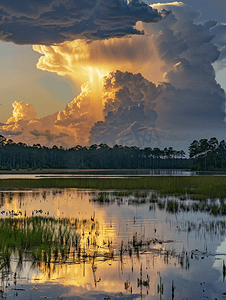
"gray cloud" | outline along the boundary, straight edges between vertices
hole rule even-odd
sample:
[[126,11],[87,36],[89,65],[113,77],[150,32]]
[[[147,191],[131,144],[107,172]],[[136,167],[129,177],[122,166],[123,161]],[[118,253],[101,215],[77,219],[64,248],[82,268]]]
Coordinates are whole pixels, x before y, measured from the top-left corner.
[[183,130],[210,130],[214,128],[221,131],[225,126],[224,120],[225,116],[225,93],[221,86],[216,82],[214,69],[212,64],[217,62],[223,59],[226,43],[226,30],[224,25],[220,25],[214,20],[201,23],[197,23],[197,15],[189,6],[182,4],[162,4],[153,6],[172,10],[172,13],[168,18],[157,24],[144,24],[144,28],[149,34],[154,31],[160,33],[156,40],[156,44],[159,54],[166,65],[172,65],[171,69],[166,71],[164,75],[165,80],[164,87],[161,94],[156,100],[157,105],[155,109],[158,114],[158,119],[156,122],[156,126],[164,129]]
[[32,130],[34,131],[30,131],[31,134],[37,137],[45,137],[49,142],[53,140],[56,140],[62,138],[69,137],[69,135],[64,133],[56,134],[53,133],[49,130],[40,131],[36,130]]
[[66,40],[85,39],[92,40],[136,34],[143,34],[143,31],[138,30],[134,27],[137,21],[150,22],[157,22],[169,13],[164,10],[160,13],[156,10],[137,0],[131,0],[128,4],[126,0],[85,0],[81,1],[75,0],[47,0],[43,1],[33,0],[0,0],[0,39],[7,41],[11,41],[17,44],[43,44],[48,45],[56,43],[60,43]]
[[156,97],[160,94],[161,88],[145,79],[141,74],[124,73],[119,71],[111,72],[104,80],[104,99],[105,103],[104,114],[104,121],[99,121],[95,123],[90,132],[90,144],[105,142],[106,143],[113,144],[124,134],[134,129],[132,125],[139,123],[139,126],[149,126],[155,122],[158,116],[154,110]]
[[171,85],[166,85],[160,97],[157,99],[158,103],[158,107],[156,110],[158,114],[158,118],[155,125],[164,129],[183,130],[193,131],[206,129],[207,130],[214,128],[218,129],[222,129],[226,127],[223,121],[225,117],[224,107],[225,103],[225,97],[224,92],[219,86],[219,89],[214,91],[210,88],[194,89],[190,88],[182,89],[178,89]]
[[218,25],[210,29],[210,31],[214,36],[212,42],[218,49],[220,53],[220,55],[215,65],[217,65],[217,69],[224,69],[226,66],[226,59],[225,61],[226,55],[226,24],[216,24]]
[[152,115],[149,111],[149,115],[144,114],[144,105],[140,104],[141,105],[137,104],[126,108],[119,107],[115,112],[109,112],[105,118],[105,121],[98,121],[92,128],[90,132],[90,144],[98,143],[98,144],[104,141],[107,143],[111,143],[112,141],[120,138],[120,134],[124,131],[128,130],[128,129],[134,122],[138,122],[143,125],[151,125],[157,119],[157,115],[155,111],[152,111]]
[[[216,89],[217,85],[215,79],[215,73],[212,64],[219,59],[221,53],[214,43],[214,36],[213,32],[216,27],[217,21],[208,21],[201,24],[195,23],[195,14],[189,13],[192,9],[186,5],[177,7],[172,5],[171,8],[172,12],[168,19],[164,20],[160,23],[155,25],[148,25],[144,24],[144,28],[149,32],[156,28],[160,33],[156,40],[156,45],[160,56],[166,65],[172,65],[171,70],[167,70],[165,76],[166,80],[176,87],[181,88],[206,88],[207,86]],[[173,18],[174,22],[170,22],[171,18]],[[188,12],[187,16],[185,16],[185,12]],[[165,8],[169,8],[167,4]]]
[[154,124],[149,124],[149,126],[145,126],[145,125],[137,121],[136,121],[130,125],[127,129],[121,132],[115,141],[114,139],[112,144],[117,144],[131,146],[137,146],[141,148],[150,147],[151,144],[153,148],[153,145],[158,146],[161,144],[161,141],[157,130]]
[[[122,72],[118,70],[111,73],[104,78],[104,98],[105,104],[104,113],[105,115],[112,110],[116,110],[120,107],[124,108],[128,108],[134,105],[142,104],[145,105],[145,113],[149,110],[152,111],[155,107],[156,103],[156,99],[161,93],[161,85],[157,86],[153,83],[144,78],[141,74],[133,74],[129,72]],[[112,90],[116,92],[112,95]]]
[[8,138],[11,136],[19,136],[24,133],[22,132],[24,131],[17,131],[5,130],[1,130],[0,134]]

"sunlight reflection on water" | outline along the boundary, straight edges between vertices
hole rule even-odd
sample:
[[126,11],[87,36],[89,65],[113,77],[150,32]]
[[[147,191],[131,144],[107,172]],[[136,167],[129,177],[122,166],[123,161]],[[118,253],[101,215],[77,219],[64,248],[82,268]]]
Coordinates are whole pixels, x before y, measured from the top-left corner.
[[95,190],[73,189],[38,189],[31,191],[8,191],[0,193],[1,205],[0,214],[1,218],[11,218],[39,216],[52,217],[63,220],[67,220],[67,226],[75,228],[81,239],[77,246],[71,245],[70,252],[63,258],[51,259],[50,264],[44,261],[34,262],[29,254],[24,260],[20,269],[18,266],[18,257],[15,253],[11,258],[10,272],[7,278],[2,272],[2,293],[9,299],[16,297],[20,300],[32,298],[40,299],[46,296],[52,299],[105,299],[145,299],[204,299],[206,295],[211,299],[223,299],[224,287],[222,270],[226,252],[223,246],[225,242],[225,217],[219,216],[215,217],[205,212],[182,211],[171,213],[159,208],[157,204],[150,205],[151,190],[145,197],[142,204],[137,204],[135,195],[119,196],[112,191],[106,191],[109,203],[94,202],[99,192]]

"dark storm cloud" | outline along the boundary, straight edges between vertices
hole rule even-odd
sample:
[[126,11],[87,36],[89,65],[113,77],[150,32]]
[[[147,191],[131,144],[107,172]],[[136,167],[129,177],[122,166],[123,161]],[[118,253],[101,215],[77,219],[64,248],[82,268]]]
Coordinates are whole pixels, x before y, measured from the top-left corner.
[[2,135],[6,137],[13,136],[18,136],[24,133],[22,132],[24,131],[17,131],[5,130],[1,130],[0,134],[1,132],[1,136]]
[[69,136],[69,135],[64,133],[56,134],[50,132],[52,131],[48,130],[41,131],[35,130],[29,132],[34,136],[39,137],[44,137],[49,141],[55,140],[59,138],[64,138]]
[[91,40],[123,36],[133,34],[143,34],[143,32],[134,28],[137,21],[150,22],[157,22],[168,13],[164,10],[160,13],[156,10],[137,0],[133,0],[129,3],[125,0],[85,0],[81,1],[77,0],[18,0],[0,0],[0,39],[7,41],[11,41],[17,44],[48,44],[60,43],[66,40],[85,39]]
[[221,129],[225,128],[225,124],[223,121],[225,117],[224,107],[225,103],[225,95],[223,90],[219,88],[215,91],[208,87],[199,89],[193,88],[178,89],[171,85],[166,85],[159,100],[161,108],[161,112],[158,112],[158,119],[156,122],[156,126],[160,126],[165,129],[172,129],[176,130],[180,127],[180,130],[198,130],[210,128],[216,128]]
[[134,122],[138,122],[143,125],[144,124],[151,124],[157,119],[157,115],[155,111],[152,111],[152,115],[147,116],[144,112],[144,105],[140,104],[134,105],[128,108],[124,108],[120,107],[114,112],[109,112],[105,118],[104,122],[99,120],[92,128],[90,134],[90,144],[99,143],[104,141],[110,145],[111,141],[119,139],[122,132],[128,130]]
[[[133,124],[139,124],[139,126],[144,128],[153,124],[158,117],[157,113],[154,110],[156,98],[161,94],[161,87],[158,87],[144,78],[141,74],[133,74],[128,72],[114,71],[104,78],[104,92],[105,96],[104,99],[105,103],[104,114],[105,114],[104,121],[99,121],[95,123],[90,132],[90,144],[105,142],[114,144],[118,140],[122,141],[122,131],[125,135],[134,130]],[[111,93],[115,90],[114,94]]]
[[[122,72],[118,70],[107,75],[104,79],[105,106],[104,110],[105,116],[108,112],[119,109],[119,107],[124,108],[128,108],[134,105],[142,104],[145,105],[145,111],[151,111],[155,108],[156,102],[156,98],[160,95],[161,91],[161,86],[157,86],[153,83],[144,78],[141,74],[135,74],[128,72]],[[111,92],[115,91],[113,98]]]

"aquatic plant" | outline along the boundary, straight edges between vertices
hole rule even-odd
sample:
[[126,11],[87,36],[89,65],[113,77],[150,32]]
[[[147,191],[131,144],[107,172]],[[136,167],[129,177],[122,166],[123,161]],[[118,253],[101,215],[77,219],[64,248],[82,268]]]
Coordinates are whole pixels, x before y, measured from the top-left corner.
[[136,190],[134,194],[135,197],[138,198],[147,198],[148,194],[148,192],[146,191]]
[[68,226],[64,221],[49,217],[35,216],[37,217],[23,218],[14,218],[0,219],[0,259],[3,267],[9,266],[10,258],[13,253],[17,252],[19,257],[19,261],[22,260],[24,252],[34,260],[41,261],[41,260],[50,263],[53,252],[55,256],[59,246],[64,247],[70,247],[78,237],[77,231]]
[[178,212],[178,206],[179,206],[177,201],[169,200],[167,202],[166,210],[170,212],[174,213]]
[[112,195],[121,197],[125,196],[129,197],[127,196],[133,195],[133,191],[130,191],[126,190],[124,191],[114,191],[112,194]]
[[97,197],[92,198],[91,200],[95,202],[104,203],[110,202],[109,195],[109,193],[99,192],[101,193],[98,193]]

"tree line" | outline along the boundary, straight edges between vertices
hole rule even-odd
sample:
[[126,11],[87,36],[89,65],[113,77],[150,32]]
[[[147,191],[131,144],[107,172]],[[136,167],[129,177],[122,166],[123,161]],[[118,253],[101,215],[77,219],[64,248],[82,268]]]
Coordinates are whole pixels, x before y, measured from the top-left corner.
[[133,169],[144,168],[148,169],[175,168],[190,168],[194,160],[185,158],[185,152],[182,150],[178,151],[173,149],[172,147],[162,149],[148,147],[144,149],[140,149],[135,146],[129,147],[127,146],[117,145],[110,147],[106,144],[86,146],[77,145],[77,146],[67,149],[55,145],[52,147],[41,146],[40,144],[35,144],[31,146],[21,142],[16,143],[11,139],[7,139],[2,135],[0,135],[0,169],[6,170],[19,169],[66,169]]
[[189,149],[189,157],[193,159],[193,164],[192,168],[196,170],[204,170],[208,171],[215,170],[226,170],[226,142],[223,140],[219,142],[214,136],[213,138],[207,139],[200,139],[199,141],[195,140],[190,144]]

